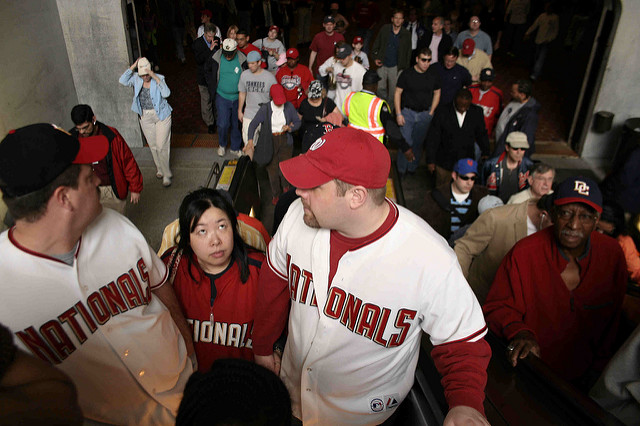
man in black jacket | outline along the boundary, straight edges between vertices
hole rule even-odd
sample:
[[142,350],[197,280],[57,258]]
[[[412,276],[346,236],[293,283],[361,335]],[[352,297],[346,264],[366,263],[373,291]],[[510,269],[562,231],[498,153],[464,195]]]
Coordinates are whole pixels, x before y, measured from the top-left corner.
[[456,95],[453,105],[446,105],[438,107],[429,128],[427,135],[426,151],[427,155],[427,165],[430,172],[436,172],[436,187],[449,182],[455,161],[461,158],[475,158],[475,144],[478,145],[484,158],[488,157],[489,151],[489,141],[484,123],[483,110],[479,106],[471,104],[472,96],[468,89],[460,89]]
[[432,52],[432,59],[431,64],[438,62],[442,62],[446,53],[450,51],[453,45],[453,41],[449,35],[445,34],[443,30],[444,26],[444,18],[439,16],[432,19],[431,31],[426,31],[423,37],[419,38],[417,50],[419,51],[424,47],[429,47]]
[[201,102],[201,113],[203,120],[208,127],[208,133],[215,133],[216,129],[211,99],[205,76],[205,65],[207,61],[220,46],[220,39],[215,36],[216,26],[210,22],[204,25],[204,32],[203,36],[198,38],[194,41],[192,46],[194,53],[197,66],[197,82],[199,90]]
[[475,184],[478,174],[477,162],[470,158],[462,158],[455,163],[451,177],[451,181],[435,188],[426,195],[424,204],[419,215],[437,232],[450,242],[451,247],[456,238],[462,236],[465,228],[473,222],[478,216],[478,202],[489,193],[486,188]]

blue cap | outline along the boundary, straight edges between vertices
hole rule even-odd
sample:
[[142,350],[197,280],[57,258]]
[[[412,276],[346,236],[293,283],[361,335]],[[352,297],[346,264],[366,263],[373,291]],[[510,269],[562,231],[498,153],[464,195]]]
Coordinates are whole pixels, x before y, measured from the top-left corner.
[[589,178],[581,176],[567,178],[559,184],[554,196],[554,205],[563,205],[573,203],[583,203],[590,206],[600,213],[602,212],[602,194],[596,182]]
[[453,171],[454,171],[460,175],[465,175],[469,173],[473,173],[478,174],[476,161],[470,158],[464,158],[459,160],[455,163]]
[[262,57],[260,53],[252,50],[247,55],[247,62],[256,62],[261,61]]

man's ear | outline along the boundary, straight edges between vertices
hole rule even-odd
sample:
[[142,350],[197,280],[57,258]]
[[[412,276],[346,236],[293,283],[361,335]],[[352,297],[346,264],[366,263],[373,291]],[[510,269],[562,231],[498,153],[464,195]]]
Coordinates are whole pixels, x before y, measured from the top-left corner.
[[65,186],[60,186],[55,189],[53,194],[50,199],[49,203],[54,202],[58,207],[69,210],[73,210],[74,207],[72,205],[71,200],[69,196],[69,192],[72,188]]
[[350,193],[349,202],[351,208],[356,209],[360,207],[365,204],[369,197],[368,190],[364,186],[358,185],[350,188],[348,192]]

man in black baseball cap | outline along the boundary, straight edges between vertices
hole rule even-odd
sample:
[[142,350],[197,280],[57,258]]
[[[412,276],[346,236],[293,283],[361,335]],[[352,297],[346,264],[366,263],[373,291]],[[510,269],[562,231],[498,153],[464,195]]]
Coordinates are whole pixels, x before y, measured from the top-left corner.
[[588,377],[597,377],[613,352],[623,298],[626,292],[627,274],[624,255],[616,240],[594,231],[602,208],[602,196],[597,184],[589,178],[579,176],[566,179],[558,186],[550,213],[553,225],[519,241],[505,257],[497,272],[483,308],[489,328],[508,342],[507,356],[513,366],[530,354],[538,356],[560,376],[574,384],[588,386]]
[[19,347],[46,361],[54,364],[70,376],[77,388],[82,412],[87,419],[103,424],[132,424],[146,418],[150,424],[172,424],[186,383],[194,368],[188,357],[193,351],[191,333],[178,304],[172,285],[166,284],[168,274],[165,266],[132,223],[116,212],[101,205],[98,188],[100,182],[91,165],[104,158],[108,150],[108,139],[102,135],[77,139],[52,124],[34,124],[10,132],[0,143],[0,190],[16,225],[0,235],[0,321],[22,339],[15,339]]

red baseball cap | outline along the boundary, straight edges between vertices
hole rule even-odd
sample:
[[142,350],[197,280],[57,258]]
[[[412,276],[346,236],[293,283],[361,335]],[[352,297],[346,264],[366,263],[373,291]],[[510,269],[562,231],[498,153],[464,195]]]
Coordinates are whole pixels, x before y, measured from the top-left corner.
[[363,38],[360,36],[355,36],[352,42],[352,44],[356,44],[359,43],[363,44]]
[[295,187],[305,189],[314,188],[335,179],[354,185],[361,185],[367,188],[381,188],[386,186],[391,164],[389,152],[379,140],[364,131],[349,127],[336,129],[324,135],[315,141],[306,153],[280,163],[280,168],[285,178]]
[[287,58],[295,59],[299,57],[299,53],[297,49],[295,48],[291,48],[287,50],[286,55]]
[[277,25],[273,25],[269,27],[269,31],[274,30],[278,31],[279,33],[279,27]]
[[279,106],[284,104],[286,102],[286,98],[285,94],[284,89],[280,84],[273,84],[270,88],[270,95],[275,105]]
[[462,55],[466,56],[470,56],[473,52],[475,48],[475,42],[472,38],[469,38],[465,39],[462,45],[462,49],[461,51]]

